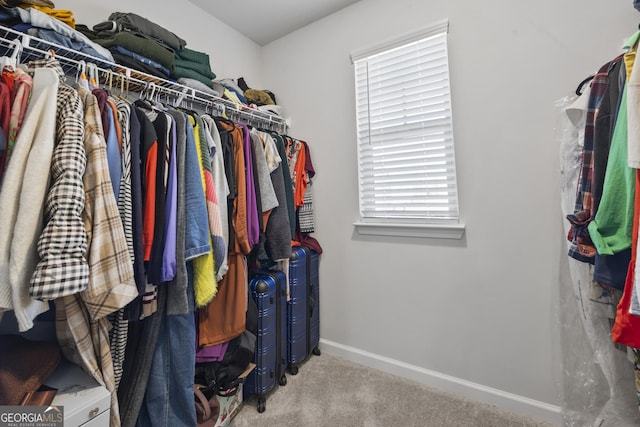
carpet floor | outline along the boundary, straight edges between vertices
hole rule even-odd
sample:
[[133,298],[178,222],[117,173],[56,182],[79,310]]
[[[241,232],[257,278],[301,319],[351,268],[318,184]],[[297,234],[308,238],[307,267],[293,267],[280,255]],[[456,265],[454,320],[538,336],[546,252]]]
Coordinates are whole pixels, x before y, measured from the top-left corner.
[[257,413],[257,399],[252,398],[245,402],[241,410],[231,422],[231,427],[376,427],[415,426],[426,427],[433,426],[550,427],[550,424],[517,415],[487,404],[469,400],[435,390],[424,385],[357,364],[338,357],[324,353],[320,356],[313,356],[301,366],[298,375],[287,374],[287,385],[276,390],[267,396],[265,413]]

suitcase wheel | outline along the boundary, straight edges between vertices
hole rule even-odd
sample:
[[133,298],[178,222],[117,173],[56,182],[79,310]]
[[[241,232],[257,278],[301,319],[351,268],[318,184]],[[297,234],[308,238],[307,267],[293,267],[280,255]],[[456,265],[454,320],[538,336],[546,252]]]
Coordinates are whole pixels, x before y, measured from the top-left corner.
[[321,355],[321,351],[320,351],[319,347],[315,347],[312,352],[314,355],[319,356]]
[[298,367],[294,365],[291,365],[289,369],[291,374],[293,375],[297,375],[299,371]]
[[257,410],[260,414],[261,413],[265,412],[266,408],[266,402],[265,398],[258,398],[258,403]]
[[282,386],[286,386],[287,384],[287,379],[285,374],[282,374],[279,380],[279,385]]

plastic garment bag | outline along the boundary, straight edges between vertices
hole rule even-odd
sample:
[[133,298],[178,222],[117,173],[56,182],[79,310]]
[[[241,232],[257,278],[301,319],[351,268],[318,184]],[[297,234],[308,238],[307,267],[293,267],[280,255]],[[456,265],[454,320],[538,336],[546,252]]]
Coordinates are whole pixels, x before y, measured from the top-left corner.
[[593,266],[567,257],[569,222],[565,219],[566,215],[573,212],[577,186],[580,174],[582,145],[589,91],[586,87],[581,96],[568,96],[556,102],[557,115],[555,137],[560,150],[562,223],[564,233],[561,251],[559,286],[557,292],[553,295],[552,308],[559,338],[555,343],[556,364],[561,373],[556,383],[561,397],[563,422],[567,426],[640,426],[640,417],[634,379],[635,372],[630,350],[613,344],[611,337],[611,327],[621,292],[604,288],[593,282]]

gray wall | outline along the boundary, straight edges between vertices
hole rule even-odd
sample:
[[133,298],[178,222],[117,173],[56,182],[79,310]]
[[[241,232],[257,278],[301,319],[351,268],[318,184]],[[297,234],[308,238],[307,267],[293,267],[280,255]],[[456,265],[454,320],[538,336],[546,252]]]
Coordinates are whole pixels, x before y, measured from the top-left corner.
[[[449,382],[472,382],[452,389],[483,388],[516,400],[523,398],[559,405],[555,381],[560,372],[554,362],[552,298],[556,295],[562,234],[559,205],[559,152],[554,137],[554,102],[574,90],[581,80],[619,52],[624,38],[635,32],[640,17],[630,2],[607,2],[586,0],[524,2],[503,0],[471,1],[365,0],[267,45],[263,50],[265,80],[292,116],[292,135],[309,141],[317,174],[314,191],[317,227],[316,234],[325,249],[321,264],[321,335],[331,352],[337,344],[342,354],[377,365],[412,365],[403,371],[433,379],[443,373]],[[454,129],[461,219],[467,226],[463,241],[425,239],[361,237],[351,224],[358,219],[357,165],[353,70],[349,57],[351,51],[446,18],[450,19],[449,44]]]

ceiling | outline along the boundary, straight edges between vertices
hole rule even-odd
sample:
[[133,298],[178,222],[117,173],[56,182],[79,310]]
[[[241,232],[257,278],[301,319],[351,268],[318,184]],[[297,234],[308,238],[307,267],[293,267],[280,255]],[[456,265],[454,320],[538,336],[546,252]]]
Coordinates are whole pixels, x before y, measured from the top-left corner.
[[357,2],[358,0],[233,0],[220,1],[201,0],[188,0],[260,45],[263,46],[281,37],[335,12],[349,5]]

